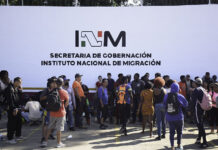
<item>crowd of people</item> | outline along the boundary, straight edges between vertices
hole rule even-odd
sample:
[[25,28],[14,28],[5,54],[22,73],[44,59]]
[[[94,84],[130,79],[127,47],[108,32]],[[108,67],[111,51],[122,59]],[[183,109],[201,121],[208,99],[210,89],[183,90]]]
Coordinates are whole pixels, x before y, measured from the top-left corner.
[[[58,77],[52,77],[47,80],[47,87],[42,91],[25,99],[22,93],[22,79],[18,76],[11,82],[7,70],[0,71],[0,99],[1,105],[0,110],[0,114],[6,110],[8,119],[7,126],[7,143],[14,144],[23,139],[22,134],[22,119],[31,125],[36,124],[42,124],[42,130],[41,147],[47,147],[48,143],[48,139],[55,139],[54,134],[56,130],[57,136],[57,148],[66,146],[61,141],[61,134],[64,129],[66,123],[70,131],[74,131],[78,129],[89,129],[86,127],[91,125],[91,116],[96,118],[97,123],[99,123],[99,131],[108,128],[107,121],[111,124],[117,124],[121,126],[120,130],[120,134],[128,135],[127,126],[130,123],[134,124],[139,121],[142,125],[142,134],[144,134],[146,124],[148,124],[151,139],[153,136],[153,128],[156,123],[157,135],[156,140],[160,140],[165,138],[166,130],[166,124],[169,125],[171,149],[183,150],[182,141],[182,133],[184,126],[184,121],[191,123],[198,129],[198,135],[195,142],[202,148],[206,148],[209,146],[207,141],[205,129],[205,116],[207,116],[211,130],[211,134],[218,133],[218,90],[217,75],[211,77],[208,71],[202,78],[196,77],[192,80],[190,75],[181,75],[179,83],[171,78],[168,74],[162,77],[160,73],[156,73],[154,79],[150,80],[150,74],[148,73],[141,77],[138,73],[134,74],[134,79],[131,81],[131,75],[124,76],[121,72],[116,81],[112,78],[111,72],[107,74],[107,78],[98,77],[96,84],[96,92],[93,100],[89,99],[89,90],[87,86],[82,83],[82,75],[77,73],[74,81],[71,86],[69,80],[64,74]],[[175,132],[177,135],[177,147],[173,145]],[[84,125],[84,117],[87,125]]]

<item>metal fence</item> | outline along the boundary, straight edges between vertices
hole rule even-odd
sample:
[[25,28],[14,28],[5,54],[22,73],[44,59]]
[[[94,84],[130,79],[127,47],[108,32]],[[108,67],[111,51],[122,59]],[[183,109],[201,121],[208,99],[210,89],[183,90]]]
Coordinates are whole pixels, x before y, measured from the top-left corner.
[[[129,1],[127,0],[0,0],[0,5],[22,6],[123,6],[121,5],[125,6],[125,2]],[[147,6],[151,6],[149,5],[156,6],[162,6],[181,5],[191,5],[210,4],[218,4],[218,0],[141,0],[142,4],[142,5]]]

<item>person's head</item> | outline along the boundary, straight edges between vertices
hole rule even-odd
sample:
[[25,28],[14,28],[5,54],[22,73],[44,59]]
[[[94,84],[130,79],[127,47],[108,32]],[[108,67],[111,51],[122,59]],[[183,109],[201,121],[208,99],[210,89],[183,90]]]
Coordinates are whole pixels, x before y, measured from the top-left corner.
[[169,79],[166,83],[166,85],[165,83],[166,88],[170,88],[172,84],[173,83],[175,82],[171,79]]
[[69,88],[69,81],[65,81],[67,82],[64,82],[64,86],[66,89]]
[[155,78],[160,77],[161,77],[161,73],[155,73]]
[[108,80],[109,78],[110,80],[112,76],[111,73],[107,73]]
[[212,78],[215,83],[217,79],[217,76],[215,75],[213,75]]
[[8,76],[8,71],[4,70],[3,69],[0,73],[0,79],[3,80],[3,79],[8,78],[9,74]]
[[59,88],[63,86],[64,85],[64,81],[63,78],[58,78],[56,81],[57,87]]
[[205,73],[205,78],[210,78],[210,73],[208,72]]
[[178,93],[180,88],[179,89],[179,84],[175,82],[171,84],[171,92],[174,93]]
[[119,74],[118,75],[118,79],[122,80],[123,76],[123,74],[121,73]]
[[186,76],[186,81],[190,81],[190,75],[188,73]]
[[206,90],[208,87],[208,83],[204,81],[203,84],[203,86]]
[[78,72],[76,75],[75,73],[75,79],[76,81],[81,82],[81,80],[82,74],[81,76]]
[[181,82],[185,82],[186,80],[185,76],[183,75],[181,75],[180,78]]
[[192,83],[191,87],[194,88],[198,87],[197,86],[196,82],[192,82]]
[[135,73],[134,78],[134,80],[137,80],[135,81],[139,80],[140,75],[138,74],[140,73]]
[[101,82],[102,82],[102,76],[98,76],[98,81]]
[[201,78],[197,78],[195,81],[197,87],[198,87],[202,86],[203,82]]
[[128,81],[129,83],[131,80],[131,75],[127,75]]
[[165,82],[163,78],[162,77],[159,77],[155,78],[154,82],[154,86],[158,88],[162,88],[165,84]]
[[4,82],[2,83],[8,84],[10,81],[8,71],[4,70],[3,69],[0,73],[0,79]]
[[150,75],[151,74],[147,73],[145,75],[148,80],[150,76]]
[[21,87],[22,83],[22,81],[20,77],[16,77],[15,79],[14,77],[14,87],[17,88]]
[[166,83],[170,78],[170,76],[168,75],[164,75],[163,78],[165,81]]
[[108,81],[105,77],[102,81],[102,83],[103,87],[107,87],[108,85]]
[[146,89],[152,89],[153,87],[153,83],[149,81],[145,83],[144,89],[148,90]]
[[127,84],[128,82],[128,77],[126,76],[124,76],[121,81],[121,84]]
[[48,79],[47,86],[49,89],[53,89],[57,88],[57,83],[56,85],[57,78],[56,77],[52,77]]

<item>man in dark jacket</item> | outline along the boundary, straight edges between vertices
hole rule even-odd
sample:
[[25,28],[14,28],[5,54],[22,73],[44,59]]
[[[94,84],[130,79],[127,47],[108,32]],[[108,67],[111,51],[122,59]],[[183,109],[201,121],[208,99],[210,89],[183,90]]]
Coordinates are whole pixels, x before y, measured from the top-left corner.
[[15,135],[17,140],[21,140],[21,130],[22,126],[21,111],[21,104],[20,106],[21,100],[21,87],[22,81],[20,77],[16,77],[14,80],[14,83],[10,83],[8,87],[6,88],[5,93],[5,98],[7,102],[8,106],[8,116],[7,131],[8,143],[13,144],[17,143],[16,142],[14,139],[14,133]]
[[[197,86],[197,87],[194,91],[192,97],[192,107],[194,111],[195,109],[194,115],[195,113],[195,119],[198,129],[198,137],[196,141],[196,144],[198,144],[202,147],[200,148],[207,148],[208,146],[207,140],[206,139],[206,135],[204,127],[204,118],[205,112],[201,107],[199,103],[200,102],[201,104],[203,97],[204,94],[202,90],[203,86],[202,88],[202,83],[203,83],[201,78],[197,78],[195,81],[195,82]],[[203,136],[203,143],[201,143],[201,139]]]

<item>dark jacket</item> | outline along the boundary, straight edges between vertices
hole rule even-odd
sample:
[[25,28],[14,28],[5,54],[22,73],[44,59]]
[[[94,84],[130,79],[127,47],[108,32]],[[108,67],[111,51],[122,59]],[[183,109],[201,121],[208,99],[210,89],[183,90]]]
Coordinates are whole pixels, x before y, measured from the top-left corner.
[[14,88],[13,84],[11,82],[9,85],[5,90],[5,98],[9,111],[12,111],[17,108],[21,108],[21,96],[22,92],[19,90]]

